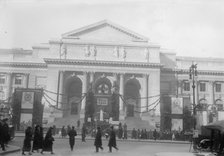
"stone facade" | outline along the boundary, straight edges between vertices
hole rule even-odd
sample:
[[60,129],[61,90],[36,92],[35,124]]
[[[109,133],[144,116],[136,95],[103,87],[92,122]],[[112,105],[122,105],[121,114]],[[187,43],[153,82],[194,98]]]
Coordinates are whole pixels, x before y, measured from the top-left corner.
[[[135,117],[148,121],[151,125],[164,127],[164,115],[166,102],[161,100],[163,96],[178,96],[184,98],[192,98],[192,89],[188,71],[193,61],[198,64],[198,72],[196,98],[197,104],[201,102],[213,105],[217,103],[223,104],[223,86],[224,68],[223,59],[199,58],[179,57],[174,53],[163,51],[160,46],[149,42],[147,38],[141,35],[135,33],[109,21],[103,21],[63,34],[60,39],[51,39],[48,44],[35,45],[32,50],[14,49],[0,49],[1,58],[0,67],[1,70],[0,77],[1,100],[6,100],[12,96],[14,87],[43,88],[49,101],[42,101],[58,108],[58,110],[53,109],[51,115],[52,121],[56,118],[60,118],[76,114],[80,119],[84,119],[86,100],[85,94],[91,89],[97,97],[97,106],[100,108],[105,108],[105,114],[107,109],[101,105],[109,103],[111,94],[115,91],[120,95],[119,102],[119,120],[123,120],[128,117]],[[200,91],[200,83],[204,82],[205,91]],[[222,118],[222,110],[220,110],[217,118]],[[189,81],[189,90],[183,87]],[[175,116],[179,119],[183,119],[183,116]],[[208,119],[203,119],[203,123],[207,123]],[[219,87],[217,91],[215,87]]]

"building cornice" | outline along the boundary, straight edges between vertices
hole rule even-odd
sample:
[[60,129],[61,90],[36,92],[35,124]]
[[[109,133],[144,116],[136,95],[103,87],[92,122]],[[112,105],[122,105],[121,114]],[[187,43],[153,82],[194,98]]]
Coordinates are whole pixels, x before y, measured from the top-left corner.
[[5,67],[20,68],[47,68],[47,65],[44,63],[37,63],[23,62],[0,62],[0,67]]
[[149,42],[149,43],[130,42],[115,42],[109,41],[111,42],[106,41],[102,42],[104,41],[98,41],[82,40],[78,40],[70,38],[65,38],[67,39],[53,39],[49,40],[49,44],[64,44],[81,45],[88,45],[105,46],[119,46],[130,47],[134,47],[151,48],[160,48],[160,44],[159,46],[158,44]]
[[189,57],[185,56],[187,57],[183,56],[177,56],[176,59],[178,61],[185,61],[198,62],[196,61],[205,62],[224,62],[224,58],[220,58],[206,57]]
[[131,62],[127,62],[109,61],[104,61],[86,60],[82,60],[64,59],[55,59],[45,58],[44,60],[47,64],[66,65],[78,65],[95,66],[105,66],[122,67],[133,67],[150,68],[161,68],[163,65],[159,63],[147,63]]
[[[161,73],[167,73],[180,74],[178,75],[185,74],[189,74],[189,70],[187,69],[177,69],[165,68],[161,68]],[[206,70],[197,70],[198,75],[211,75],[224,76],[224,71]]]

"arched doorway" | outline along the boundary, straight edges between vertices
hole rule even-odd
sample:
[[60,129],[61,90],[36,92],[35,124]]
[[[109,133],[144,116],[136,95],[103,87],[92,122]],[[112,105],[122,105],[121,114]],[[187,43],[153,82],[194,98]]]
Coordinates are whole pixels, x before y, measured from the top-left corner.
[[[111,89],[112,85],[109,79],[105,77],[99,77],[101,78],[97,79],[94,85],[94,91],[96,99],[95,116],[95,117],[98,121],[100,118],[104,120],[109,119],[109,118],[111,115],[112,106],[110,105]],[[101,117],[100,115],[101,113]]]
[[67,101],[68,105],[66,107],[65,105],[64,116],[74,115],[78,115],[80,110],[81,101],[82,97],[82,83],[81,79],[76,76],[71,76],[73,77],[68,78],[66,82],[65,90],[67,97]]
[[140,111],[140,93],[139,91],[141,88],[139,81],[137,79],[133,78],[133,79],[128,80],[125,85],[124,96],[126,103],[125,102],[126,106],[126,115],[127,117],[131,117],[138,116]]

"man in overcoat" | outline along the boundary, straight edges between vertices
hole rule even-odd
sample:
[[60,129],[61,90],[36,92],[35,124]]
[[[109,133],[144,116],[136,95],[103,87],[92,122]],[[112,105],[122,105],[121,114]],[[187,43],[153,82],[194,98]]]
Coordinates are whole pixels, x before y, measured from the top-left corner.
[[75,136],[77,136],[77,133],[73,125],[72,128],[69,132],[68,134],[69,138],[69,142],[71,150],[72,152],[74,147],[75,141]]

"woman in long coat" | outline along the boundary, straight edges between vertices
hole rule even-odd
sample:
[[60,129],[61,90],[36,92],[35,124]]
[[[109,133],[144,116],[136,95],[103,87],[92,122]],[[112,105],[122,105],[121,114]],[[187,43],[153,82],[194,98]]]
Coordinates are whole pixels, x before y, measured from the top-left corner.
[[41,130],[41,127],[38,125],[36,125],[34,133],[33,146],[32,152],[34,152],[34,150],[40,151],[38,150],[41,149],[42,149],[43,139],[43,134]]
[[25,151],[29,152],[30,156],[32,153],[31,152],[31,148],[32,134],[32,129],[29,125],[29,128],[28,126],[25,132],[25,138],[23,143],[22,154],[23,155],[25,155]]
[[112,147],[116,149],[117,151],[118,149],[116,143],[116,136],[115,132],[113,128],[113,126],[111,126],[110,136],[108,145],[109,147],[109,152],[112,152]]
[[48,130],[43,143],[43,148],[41,152],[42,155],[44,151],[47,151],[52,153],[50,154],[54,154],[53,151],[53,143],[54,139],[52,135],[52,129],[54,128],[50,127]]
[[99,147],[102,151],[103,150],[102,143],[102,135],[101,128],[99,127],[97,127],[97,132],[95,138],[94,144],[96,148],[96,152],[99,152]]
[[68,134],[69,138],[69,142],[71,150],[72,152],[75,144],[75,136],[77,136],[77,133],[73,125],[72,128],[69,132]]

